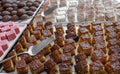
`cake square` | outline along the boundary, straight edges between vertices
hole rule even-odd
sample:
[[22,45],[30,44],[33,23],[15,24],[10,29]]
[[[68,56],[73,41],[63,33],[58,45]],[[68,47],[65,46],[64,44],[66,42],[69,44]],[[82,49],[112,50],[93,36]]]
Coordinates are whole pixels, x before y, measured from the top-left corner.
[[16,34],[14,30],[9,30],[11,31],[7,31],[6,34],[8,41],[14,40],[16,38]]
[[0,48],[0,58],[4,53],[4,52],[1,46]]
[[70,44],[74,47],[76,48],[76,45],[74,40],[72,39],[65,39],[65,45],[69,45]]
[[27,44],[27,42],[25,36],[22,36],[19,40],[19,41],[21,44],[23,48],[25,48]]
[[114,61],[118,60],[120,63],[120,53],[113,53],[115,54],[111,54],[108,59],[110,61]]
[[0,33],[0,39],[2,40],[6,40],[7,39],[5,33],[3,32],[4,33]]
[[79,38],[82,34],[86,34],[87,33],[88,35],[89,31],[87,28],[79,28],[78,30],[78,34]]
[[41,37],[41,34],[39,30],[34,30],[33,33],[37,40],[38,38],[38,41]]
[[37,40],[35,36],[33,35],[31,35],[28,40],[30,44],[36,45],[37,44]]
[[87,34],[82,34],[81,37],[81,41],[88,41],[90,44],[92,40],[91,41],[91,37],[89,33]]
[[12,29],[8,26],[5,26],[1,28],[1,31],[4,32],[10,31]]
[[87,61],[87,56],[83,53],[78,53],[75,57],[75,62],[78,63],[80,63],[78,62],[85,60],[83,61]]
[[59,52],[60,53],[61,53],[60,48],[60,46],[56,44],[55,44],[50,48],[52,53],[53,51],[58,50]]
[[48,30],[43,30],[43,36],[45,37],[49,37],[53,34]]
[[120,53],[120,46],[118,45],[114,45],[112,46],[111,46],[107,49],[109,49],[108,55],[109,54],[116,53],[114,52]]
[[4,51],[8,49],[9,45],[8,46],[8,41],[6,40],[2,40],[1,42],[0,40],[0,45]]
[[20,31],[19,26],[17,25],[13,25],[15,26],[11,26],[11,29],[13,29],[17,35],[18,33],[19,35]]
[[20,53],[24,51],[23,47],[22,47],[21,43],[18,42],[14,47],[14,48],[16,52],[16,53]]

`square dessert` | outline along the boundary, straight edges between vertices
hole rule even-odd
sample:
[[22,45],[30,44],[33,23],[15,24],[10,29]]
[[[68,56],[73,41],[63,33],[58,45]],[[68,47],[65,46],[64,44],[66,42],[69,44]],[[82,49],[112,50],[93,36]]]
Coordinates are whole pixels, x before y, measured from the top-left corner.
[[78,63],[80,63],[78,62],[85,60],[83,61],[87,61],[87,56],[83,53],[78,53],[75,57],[75,62]]
[[5,33],[0,33],[0,39],[2,40],[6,40],[7,39]]
[[31,69],[32,74],[39,74],[44,71],[44,64],[42,63],[38,60],[33,60],[33,61],[29,63],[30,71]]
[[50,57],[55,61],[53,62],[60,63],[61,61],[61,55],[58,50],[54,50],[50,55]]
[[[76,30],[76,28],[75,23],[71,22],[73,23],[68,23],[67,25],[67,29],[69,29],[74,28],[72,29]],[[75,32],[76,32],[76,31],[72,31]]]
[[105,42],[105,40],[103,36],[94,36],[92,42],[94,44],[98,43]]
[[6,72],[13,72],[15,69],[14,65],[11,59],[8,60],[4,62],[3,62],[2,66],[3,64],[3,70]]
[[87,34],[82,34],[80,38],[81,38],[81,41],[88,41],[90,44],[92,42],[90,34],[89,33]]
[[67,45],[63,47],[62,47],[64,55],[66,53],[70,53],[72,56],[75,55],[75,48],[70,44],[68,45]]
[[33,30],[31,25],[28,25],[27,28],[29,30],[30,34],[32,34]]
[[60,29],[59,29],[55,32],[55,36],[56,38],[60,37],[64,38],[64,31],[63,31]]
[[78,34],[79,38],[82,34],[86,34],[87,33],[88,35],[89,31],[87,28],[79,28],[78,30]]
[[65,45],[64,38],[62,37],[58,37],[55,41],[55,43],[61,47],[63,47]]
[[35,36],[33,35],[31,35],[28,40],[30,44],[35,45],[37,44],[37,40]]
[[40,28],[44,29],[44,22],[40,21],[37,22],[37,27],[42,27]]
[[19,35],[20,31],[19,26],[17,25],[13,25],[15,26],[11,26],[11,29],[13,29],[17,35],[18,33]]
[[68,63],[72,65],[73,65],[72,57],[70,53],[65,53],[67,54],[61,54],[62,63]]
[[1,31],[4,32],[10,31],[12,29],[8,26],[5,26],[1,28]]
[[56,63],[51,59],[50,59],[44,64],[45,68],[44,66],[45,71],[49,74],[55,74],[57,72]]
[[109,40],[108,41],[107,47],[108,47],[118,44],[118,40],[115,38],[113,38]]
[[57,31],[58,31],[60,28],[63,33],[64,31],[63,27],[61,23],[59,23],[55,25],[56,32]]
[[27,29],[26,29],[23,34],[24,38],[25,36],[26,41],[29,41],[30,33],[31,32]]
[[58,50],[59,52],[60,53],[61,53],[60,48],[60,46],[56,44],[55,44],[50,48],[52,53],[53,51]]
[[109,49],[108,54],[109,54],[116,53],[114,52],[120,53],[120,46],[118,45],[113,45],[108,48]]
[[109,61],[105,64],[105,68],[108,73],[109,74],[120,74],[120,62],[116,60],[117,61]]
[[104,28],[106,28],[110,26],[114,26],[113,27],[115,26],[114,23],[113,23],[109,21],[108,21],[104,23]]
[[1,46],[0,47],[0,58],[4,53],[4,52]]
[[100,25],[101,27],[102,22],[98,21],[93,22],[92,23],[91,22],[92,26]]
[[93,33],[93,36],[104,36],[105,34],[104,35],[103,31],[97,31]]
[[39,30],[35,30],[34,29],[33,34],[36,38],[37,39],[39,40],[41,38],[41,34]]
[[47,55],[50,54],[51,50],[50,47],[51,49],[51,44],[49,44],[44,48],[43,49],[43,50],[39,51],[43,54],[44,54],[45,57]]
[[92,31],[93,33],[97,31],[103,31],[103,29],[101,25],[94,25],[96,26],[92,26]]
[[17,61],[15,66],[18,74],[24,74],[28,73],[28,68],[26,62],[24,60],[20,60],[18,61]]
[[107,52],[106,49],[106,44],[103,40],[103,43],[101,40],[101,42],[94,44],[94,50],[101,49],[106,53]]
[[119,25],[115,27],[116,31],[116,32],[120,32],[120,25]]
[[102,49],[96,49],[98,50],[94,50],[91,55],[91,58],[93,61],[100,60],[103,64],[106,63],[107,59],[107,57],[105,53],[104,53]]
[[46,27],[47,31],[48,29],[53,35],[53,26],[51,25],[47,26]]
[[106,40],[111,40],[109,39],[116,38],[117,37],[117,33],[115,32],[109,32],[111,33],[107,33],[106,36]]
[[8,31],[5,33],[7,37],[8,41],[14,40],[16,38],[16,34],[14,30],[9,30],[11,31]]
[[92,51],[92,47],[88,41],[81,41],[83,42],[79,42],[78,51],[79,53],[83,52],[84,53],[88,56],[90,55]]
[[78,74],[84,74],[89,73],[88,64],[87,66],[87,61],[83,61],[85,60],[79,62],[74,66],[75,68],[75,72]]
[[76,48],[76,44],[74,40],[72,39],[65,39],[65,45],[69,45],[70,44],[74,47]]
[[44,37],[49,37],[53,34],[48,30],[43,30],[43,33],[42,33]]
[[90,32],[91,28],[91,24],[88,22],[84,22],[86,23],[81,23],[79,26],[79,28],[87,28]]
[[8,49],[9,45],[8,46],[8,41],[6,40],[2,40],[1,42],[0,40],[0,45],[4,51]]
[[108,26],[110,27],[106,27],[105,30],[106,33],[115,32],[116,31],[114,27],[112,26]]
[[60,62],[59,67],[60,74],[72,74],[72,68],[70,64],[66,63],[61,63]]
[[27,45],[27,42],[25,36],[22,36],[19,40],[19,41],[21,44],[24,49]]
[[93,74],[106,74],[106,72],[103,64],[99,61],[94,61],[96,62],[92,62],[90,65],[90,73]]
[[115,54],[111,54],[108,59],[110,61],[114,61],[118,60],[120,63],[120,53],[113,53]]
[[45,28],[47,26],[53,25],[54,24],[50,21],[45,22],[45,26],[44,24]]
[[21,43],[18,42],[14,47],[14,48],[17,54],[18,53],[24,52],[24,50],[21,44]]

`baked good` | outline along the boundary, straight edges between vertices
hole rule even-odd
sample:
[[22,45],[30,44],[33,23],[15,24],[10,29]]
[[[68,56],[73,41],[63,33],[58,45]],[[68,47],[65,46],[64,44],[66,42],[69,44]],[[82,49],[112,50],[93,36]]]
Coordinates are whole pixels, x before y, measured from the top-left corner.
[[32,73],[33,74],[38,74],[44,71],[44,64],[42,63],[38,60],[34,60],[30,63],[29,64],[30,69]]
[[46,59],[44,55],[40,53],[37,54],[31,57],[34,58],[31,60],[35,60],[36,59],[40,61],[41,62],[45,62]]
[[7,22],[11,20],[11,16],[9,15],[4,15],[2,18],[3,23],[4,22]]
[[111,74],[120,74],[120,63],[117,59],[116,61],[109,61],[105,64],[105,68],[108,73]]
[[3,64],[3,70],[5,70],[5,72],[11,72],[15,70],[14,64],[13,63],[11,59],[8,60],[4,62],[3,62],[2,66]]
[[30,10],[35,11],[37,8],[35,6],[31,6],[30,9]]
[[[30,16],[31,16],[35,13],[34,12],[30,10],[26,12],[28,13],[27,14]],[[29,9],[29,8],[28,7],[28,9]]]
[[79,28],[78,31],[78,35],[80,38],[82,34],[86,34],[87,33],[88,35],[89,31],[87,28]]
[[61,47],[63,47],[65,45],[64,38],[62,37],[57,37],[55,41],[55,43]]
[[50,57],[55,61],[53,62],[60,63],[61,61],[61,56],[58,50],[54,50],[50,55]]
[[99,60],[104,64],[105,64],[107,60],[107,56],[106,55],[102,50],[103,49],[96,49],[98,50],[94,50],[91,55],[91,59],[94,61]]
[[44,26],[46,26],[44,27],[52,25],[54,24],[50,21],[46,21],[48,22],[45,22]]
[[16,52],[16,53],[20,53],[24,51],[23,47],[22,47],[21,43],[18,42],[14,47],[14,48]]
[[39,30],[34,30],[33,33],[36,38],[36,39],[40,39],[41,38],[41,34]]
[[[9,57],[13,56],[17,54],[15,50],[11,51],[10,54],[9,52],[7,56]],[[16,56],[12,58],[11,59],[14,64],[15,64],[18,59],[18,57]]]
[[90,44],[92,42],[90,34],[89,33],[87,34],[82,34],[80,38],[81,38],[81,41],[88,41]]
[[8,42],[7,40],[1,40],[0,42],[0,46],[1,46],[3,51],[6,51],[8,48],[9,47]]
[[41,26],[37,26],[36,28],[35,26],[35,30],[41,31],[40,32],[42,36],[43,34],[42,35],[43,31],[43,30]]
[[52,53],[53,51],[58,50],[59,53],[61,53],[60,48],[60,46],[56,44],[55,44],[50,48]]
[[23,48],[25,48],[27,44],[27,42],[25,36],[23,35],[19,40],[19,41],[21,44]]
[[83,52],[84,53],[88,56],[90,55],[92,51],[92,47],[88,41],[84,41],[79,43],[78,51],[79,53]]
[[109,47],[113,45],[117,45],[118,44],[118,40],[115,38],[111,39],[107,41],[108,42],[107,47]]
[[15,31],[16,35],[17,34],[21,33],[20,32],[19,26],[18,25],[14,25],[10,27]]
[[5,15],[10,15],[10,12],[8,11],[3,11],[2,13],[3,17]]
[[64,32],[63,27],[61,23],[59,23],[55,25],[56,32],[57,31],[58,31],[60,28],[62,32]]
[[97,31],[103,31],[103,29],[101,25],[94,25],[96,26],[92,26],[92,33],[96,32]]
[[38,21],[37,23],[37,27],[42,27],[40,28],[44,29],[44,23],[42,21]]
[[93,74],[106,74],[106,72],[103,64],[99,61],[94,61],[96,62],[92,62],[90,65],[90,73]]
[[94,50],[101,49],[105,52],[104,53],[108,52],[106,50],[106,43],[103,41],[100,42],[95,44],[94,45]]
[[21,8],[20,10],[19,8],[17,12],[19,13],[18,16],[23,16],[21,15],[25,14],[26,10],[25,12],[25,9]]
[[10,12],[14,10],[13,9],[12,7],[9,7],[5,9]]
[[105,34],[104,35],[103,31],[97,31],[93,33],[93,36],[104,36]]
[[55,36],[56,38],[60,37],[64,38],[64,31],[63,31],[60,29],[59,29],[55,32]]
[[108,61],[109,60],[110,61],[114,61],[118,60],[120,63],[120,53],[116,53],[109,55]]
[[116,53],[114,52],[120,53],[120,46],[118,45],[113,45],[108,48],[109,49],[108,54],[109,54]]
[[94,36],[92,42],[94,44],[98,43],[105,42],[105,40],[103,36]]
[[87,28],[90,32],[91,28],[91,24],[88,22],[84,22],[85,23],[81,23],[79,26],[79,28]]
[[18,61],[17,61],[15,66],[18,74],[24,74],[28,73],[28,68],[26,62],[24,60],[20,60]]
[[83,61],[85,60],[79,62],[74,66],[75,68],[75,72],[78,74],[82,74],[89,73],[88,64],[87,66],[87,61]]
[[64,45],[66,46],[62,47],[64,55],[66,53],[70,53],[72,56],[75,55],[75,48],[70,44],[68,45]]
[[11,18],[12,21],[16,21],[20,18],[16,15],[13,15]]
[[28,19],[30,17],[26,14],[22,14],[20,18],[22,20]]
[[37,44],[37,40],[35,36],[33,35],[31,35],[28,40],[30,44],[36,45]]
[[110,26],[115,26],[114,23],[110,22],[111,21],[106,21],[104,24],[104,28],[106,28]]
[[117,33],[115,32],[109,32],[111,33],[107,33],[106,36],[107,37],[106,40],[113,39],[111,38],[116,38],[117,37]]
[[33,32],[33,30],[32,25],[28,25],[27,28],[30,32],[31,35]]
[[46,56],[47,55],[51,52],[51,51],[50,47],[51,49],[51,44],[49,44],[44,48],[42,49],[44,50],[39,51]]
[[62,61],[60,62],[65,63],[70,63],[68,64],[73,65],[72,57],[70,53],[65,53],[67,54],[61,54],[61,57]]
[[72,74],[72,69],[70,64],[66,63],[61,63],[60,62],[59,67],[60,74]]
[[108,26],[110,27],[106,27],[105,30],[106,33],[115,32],[115,30],[114,26]]
[[26,41],[28,41],[30,36],[30,31],[27,29],[26,29],[23,34],[24,38],[25,36]]
[[51,59],[50,59],[44,64],[45,68],[44,66],[45,71],[49,74],[55,74],[57,72],[56,63]]
[[53,34],[48,30],[43,30],[43,33],[42,33],[44,37],[49,37]]
[[32,57],[27,53],[25,53],[19,56],[21,60],[25,60],[26,64],[30,63],[32,59]]
[[83,61],[83,60],[87,62],[87,56],[83,53],[77,53],[79,54],[75,55],[75,62],[78,63],[81,61]]
[[47,31],[48,29],[53,35],[53,26],[51,25],[47,26],[46,27]]
[[74,40],[72,39],[65,39],[65,45],[69,45],[70,44],[74,47],[76,48],[76,45]]

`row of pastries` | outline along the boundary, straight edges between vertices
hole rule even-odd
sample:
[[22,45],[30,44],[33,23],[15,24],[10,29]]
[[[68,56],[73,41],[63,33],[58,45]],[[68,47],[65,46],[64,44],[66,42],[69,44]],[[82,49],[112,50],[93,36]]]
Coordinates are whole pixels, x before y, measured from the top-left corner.
[[8,57],[12,56],[19,53],[29,50],[29,47],[36,44],[41,41],[53,35],[57,38],[53,41],[54,42],[49,44],[37,54],[33,56],[30,55],[25,53],[19,56],[13,57],[12,59],[8,60],[3,63],[3,68],[5,72],[14,72],[16,69],[18,74],[24,74],[29,73],[29,69],[33,74],[39,74],[43,72],[45,72],[48,74],[55,74],[59,72],[61,74],[72,74],[75,69],[76,74],[83,74],[87,73],[94,74],[119,74],[120,72],[120,38],[119,40],[120,34],[120,23],[118,22],[104,22],[106,23],[100,22],[94,22],[90,23],[88,22],[84,23],[80,23],[77,25],[74,23],[68,23],[65,25],[58,23],[54,25],[53,23],[49,21],[45,22],[38,21],[35,26],[33,23],[30,23],[26,30],[25,30],[23,34],[14,47],[13,51],[11,51],[8,55]]

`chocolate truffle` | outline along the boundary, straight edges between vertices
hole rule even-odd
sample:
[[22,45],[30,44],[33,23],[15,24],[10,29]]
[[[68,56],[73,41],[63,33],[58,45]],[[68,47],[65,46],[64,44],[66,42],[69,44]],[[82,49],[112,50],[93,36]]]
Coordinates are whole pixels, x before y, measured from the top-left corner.
[[16,15],[13,15],[11,19],[12,21],[16,21],[20,18]]
[[12,7],[8,7],[6,10],[10,12],[14,9]]
[[5,15],[9,15],[11,13],[8,11],[3,11],[2,13],[3,17]]
[[26,11],[30,9],[28,8],[30,7],[27,6],[23,7]]
[[38,7],[39,5],[39,3],[38,2],[34,2],[33,5],[33,6]]
[[15,11],[14,9],[11,13],[11,15],[16,15],[17,13],[16,9]]
[[20,16],[24,14],[25,13],[25,9],[22,9],[22,8],[18,10],[18,15]]
[[10,7],[12,6],[10,3],[5,3],[3,6],[3,8],[7,9],[5,8]]
[[17,7],[17,5],[18,4],[14,3],[13,2],[12,7]]
[[7,15],[3,16],[3,17],[2,21],[5,22],[9,21],[11,18],[11,16]]
[[26,19],[30,17],[26,14],[24,14],[21,16],[21,20],[25,20]]
[[30,9],[30,10],[35,11],[37,8],[35,6],[31,6]]
[[23,1],[18,3],[18,7],[21,8],[25,6],[27,4]]
[[0,7],[0,12],[3,11],[3,7]]
[[31,7],[33,3],[29,1],[30,2],[28,2],[25,4],[29,7],[30,5]]
[[35,13],[34,12],[29,10],[28,12],[27,10],[27,14],[30,16],[31,16]]

